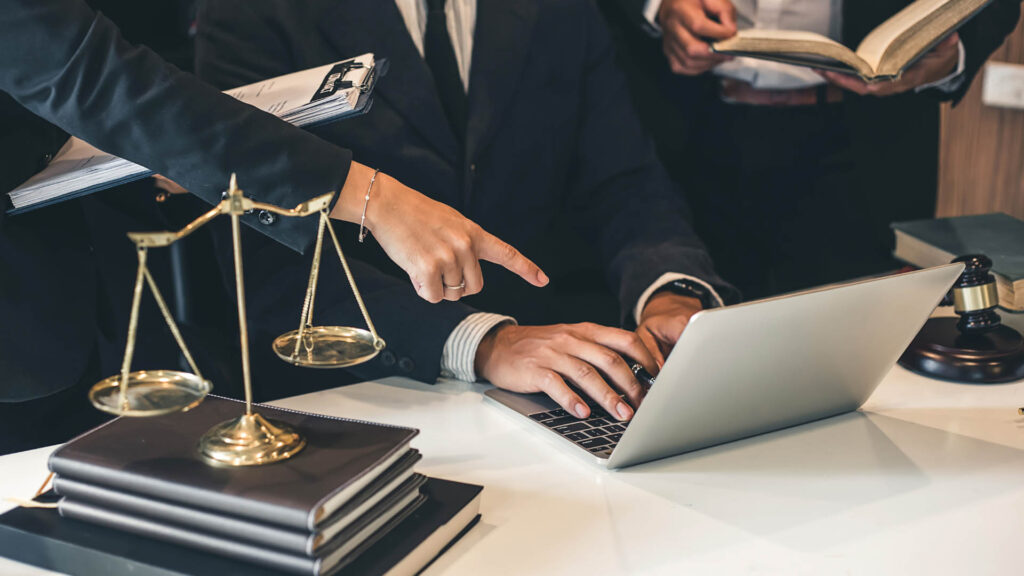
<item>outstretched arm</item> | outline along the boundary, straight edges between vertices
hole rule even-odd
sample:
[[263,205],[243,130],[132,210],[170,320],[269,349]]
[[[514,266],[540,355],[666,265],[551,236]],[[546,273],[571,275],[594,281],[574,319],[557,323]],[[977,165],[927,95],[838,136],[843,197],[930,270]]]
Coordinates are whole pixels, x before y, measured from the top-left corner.
[[[353,163],[350,153],[226,95],[169,65],[147,48],[129,45],[110,21],[92,11],[82,0],[8,0],[0,14],[0,88],[34,113],[99,148],[149,168],[173,180],[210,203],[216,205],[231,173],[237,172],[255,199],[280,206],[292,206],[333,189],[342,191],[331,212],[334,217],[359,223],[373,171]],[[468,277],[467,290],[446,294],[451,300],[478,291],[479,259],[498,262],[538,286],[548,281],[541,271],[518,252],[450,209],[385,176],[376,191],[376,201],[367,205],[366,222],[391,257],[408,272],[421,297],[435,303],[445,296],[442,285],[445,274]],[[260,226],[250,214],[242,220],[300,253],[311,244],[316,224],[305,219],[285,219],[273,226]]]

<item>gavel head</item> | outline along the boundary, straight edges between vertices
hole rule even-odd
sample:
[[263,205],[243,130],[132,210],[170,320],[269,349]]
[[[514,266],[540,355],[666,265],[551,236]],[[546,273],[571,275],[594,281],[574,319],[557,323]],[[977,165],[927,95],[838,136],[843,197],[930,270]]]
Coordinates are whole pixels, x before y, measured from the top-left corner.
[[988,257],[979,254],[958,257],[952,261],[964,263],[966,268],[953,287],[954,309],[960,317],[957,327],[962,333],[974,333],[985,332],[1000,326],[1001,320],[995,309],[998,304],[998,293],[994,276],[990,272],[993,263]]

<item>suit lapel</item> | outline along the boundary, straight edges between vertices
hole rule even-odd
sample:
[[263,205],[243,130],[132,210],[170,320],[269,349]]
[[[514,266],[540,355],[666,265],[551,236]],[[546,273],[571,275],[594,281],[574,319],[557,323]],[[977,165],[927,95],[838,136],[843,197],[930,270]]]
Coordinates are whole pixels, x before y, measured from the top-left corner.
[[376,95],[386,101],[413,126],[415,130],[457,169],[462,169],[456,165],[459,155],[458,144],[448,124],[436,91],[430,71],[414,44],[397,7],[392,0],[340,0],[329,18],[319,24],[322,32],[342,56],[347,57],[371,51],[379,58],[389,58],[391,71],[377,84]]
[[493,137],[502,116],[502,112],[511,102],[521,78],[530,46],[531,35],[537,12],[537,0],[478,0],[477,14],[469,89],[469,114],[467,140],[467,158],[474,161]]

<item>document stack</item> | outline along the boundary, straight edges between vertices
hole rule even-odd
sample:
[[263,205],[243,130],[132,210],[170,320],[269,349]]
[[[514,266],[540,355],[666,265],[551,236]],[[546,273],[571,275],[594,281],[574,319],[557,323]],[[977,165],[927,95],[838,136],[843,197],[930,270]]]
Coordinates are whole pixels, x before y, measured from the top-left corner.
[[[229,467],[211,465],[197,452],[196,441],[209,427],[239,413],[240,402],[211,396],[193,410],[157,418],[118,418],[77,438],[55,451],[49,462],[59,503],[59,516],[51,510],[19,509],[0,517],[0,539],[16,550],[0,550],[17,558],[30,549],[67,549],[65,554],[42,554],[52,561],[74,562],[84,549],[110,556],[105,569],[145,574],[182,568],[186,573],[280,573],[318,575],[341,573],[378,574],[415,574],[478,518],[480,487],[426,478],[412,469],[422,456],[408,444],[418,431],[412,429],[289,411],[261,405],[260,413],[289,424],[307,436],[307,446],[294,458],[265,466]],[[38,520],[41,513],[49,516],[41,526]]]
[[[285,75],[229,90],[225,93],[295,125],[308,128],[361,114],[368,109],[379,68],[372,52],[358,57]],[[72,136],[45,168],[9,193],[13,214],[84,195],[150,176],[154,173],[147,168],[99,150],[83,141]]]

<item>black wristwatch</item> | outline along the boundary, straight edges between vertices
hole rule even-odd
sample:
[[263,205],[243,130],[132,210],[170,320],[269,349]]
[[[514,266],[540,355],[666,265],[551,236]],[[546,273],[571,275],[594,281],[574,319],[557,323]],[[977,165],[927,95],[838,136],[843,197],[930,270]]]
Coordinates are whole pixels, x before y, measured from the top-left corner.
[[691,280],[683,279],[677,279],[661,287],[654,294],[664,291],[668,291],[673,293],[698,299],[704,309],[715,308],[719,306],[719,302],[710,289],[702,284]]

